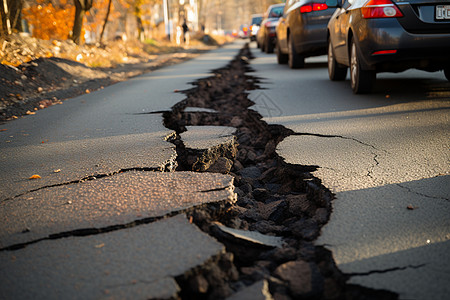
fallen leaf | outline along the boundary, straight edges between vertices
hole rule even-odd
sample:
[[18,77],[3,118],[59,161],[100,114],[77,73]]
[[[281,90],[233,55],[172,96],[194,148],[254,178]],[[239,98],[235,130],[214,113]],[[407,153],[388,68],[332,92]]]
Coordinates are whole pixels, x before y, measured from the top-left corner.
[[95,246],[95,248],[101,248],[105,246],[105,244],[103,243],[100,244]]
[[407,208],[409,210],[414,210],[419,208],[411,205],[408,205]]
[[85,92],[88,94],[90,93],[90,90],[88,89],[87,88]]
[[27,111],[26,114],[29,115],[34,115],[35,113],[36,112]]
[[59,169],[55,170],[52,172],[57,173],[61,172],[61,169]]
[[1,132],[7,131],[7,129],[0,129],[0,133]]
[[36,174],[33,175],[29,178],[30,180],[35,179],[39,179],[42,177],[40,175]]

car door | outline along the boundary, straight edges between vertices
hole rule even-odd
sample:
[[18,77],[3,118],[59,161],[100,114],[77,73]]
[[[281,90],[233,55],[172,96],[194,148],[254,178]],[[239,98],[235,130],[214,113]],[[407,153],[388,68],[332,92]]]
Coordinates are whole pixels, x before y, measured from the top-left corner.
[[350,21],[350,8],[354,0],[338,0],[341,1],[341,7],[337,8],[336,13],[332,16],[333,20],[333,28],[329,29],[334,31],[329,33],[333,38],[334,53],[337,61],[341,63],[347,64],[349,59],[347,40],[348,32]]
[[291,0],[287,1],[283,11],[283,15],[281,16],[279,20],[277,32],[277,36],[278,44],[282,50],[283,54],[287,52],[287,29],[289,24],[288,19],[288,15],[289,9],[296,0]]

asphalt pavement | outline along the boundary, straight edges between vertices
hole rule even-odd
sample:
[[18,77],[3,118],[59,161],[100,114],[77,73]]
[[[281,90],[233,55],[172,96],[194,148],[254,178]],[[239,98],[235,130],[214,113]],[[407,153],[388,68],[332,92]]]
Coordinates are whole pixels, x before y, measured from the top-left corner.
[[[192,88],[192,82],[211,75],[211,70],[223,67],[236,56],[243,45],[238,43],[215,50],[184,63],[155,71],[83,96],[74,98],[31,115],[0,125],[0,249],[0,299],[93,299],[106,298],[129,299],[174,298],[180,289],[174,279],[224,253],[224,246],[192,224],[183,212],[191,208],[209,203],[232,202],[236,200],[232,176],[210,173],[175,172],[176,147],[167,140],[175,133],[163,126],[163,113],[186,97],[180,91]],[[202,143],[188,142],[197,150],[235,141],[229,130],[209,128],[207,137],[202,130]]]
[[291,70],[285,65],[277,65],[275,56],[264,54],[254,47],[255,59],[251,61],[251,67],[257,71],[253,74],[262,79],[262,90],[250,91],[250,97],[256,104],[252,107],[259,112],[269,124],[280,124],[296,132],[278,145],[277,152],[287,163],[319,167],[313,174],[321,180],[323,185],[334,193],[333,210],[329,223],[324,227],[316,245],[323,245],[332,251],[336,263],[343,272],[351,276],[349,282],[372,288],[389,290],[398,293],[401,299],[447,299],[450,292],[450,211],[449,140],[450,84],[441,73],[429,73],[413,70],[398,74],[379,74],[374,93],[367,95],[352,95],[349,80],[342,82],[332,82],[328,79],[326,56],[308,58],[304,69]]
[[[199,56],[193,60],[149,73],[89,94],[74,98],[31,115],[0,125],[0,299],[83,299],[116,298],[124,299],[173,298],[181,291],[176,279],[224,254],[226,247],[192,223],[185,213],[194,207],[236,201],[232,176],[214,173],[175,172],[177,152],[169,141],[175,133],[163,126],[163,114],[186,97],[180,91],[195,87],[191,82],[210,76],[212,70],[225,66],[243,46],[242,41]],[[349,82],[330,82],[327,77],[325,57],[308,59],[305,69],[293,70],[276,64],[275,56],[263,54],[254,48],[255,59],[251,61],[252,75],[259,77],[261,89],[249,91],[254,107],[269,124],[280,124],[296,132],[278,145],[277,152],[287,163],[318,166],[315,175],[335,196],[331,218],[316,243],[330,249],[339,268],[351,277],[350,283],[399,293],[401,299],[446,299],[449,292],[450,271],[449,135],[450,86],[442,74],[410,71],[397,75],[381,74],[374,94],[356,96],[351,93]],[[179,137],[188,149],[199,152],[235,142],[233,127],[188,126]],[[282,239],[247,231],[233,230],[217,223],[217,228],[235,237],[273,247],[280,247]],[[232,296],[236,299],[270,298],[267,280],[261,280]],[[206,111],[192,106],[185,111]]]

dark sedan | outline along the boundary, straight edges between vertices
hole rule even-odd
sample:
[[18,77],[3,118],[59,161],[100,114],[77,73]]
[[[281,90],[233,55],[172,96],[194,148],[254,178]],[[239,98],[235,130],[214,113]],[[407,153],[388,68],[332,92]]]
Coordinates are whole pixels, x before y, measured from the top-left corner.
[[348,66],[350,69],[351,86],[354,93],[366,93],[371,92],[378,72],[401,72],[408,69],[413,68],[431,72],[444,70],[445,77],[450,81],[450,5],[449,0],[327,0],[327,5],[338,7],[328,25],[328,72],[331,80],[345,80]]
[[276,30],[277,38],[277,59],[280,64],[288,63],[291,68],[300,68],[304,66],[304,59],[307,57],[321,55],[327,53],[327,24],[335,9],[336,8],[330,8],[325,4],[325,0],[292,0],[287,2],[282,16],[279,20]]
[[275,30],[278,20],[281,16],[283,12],[284,6],[286,4],[276,4],[270,6],[265,14],[265,17],[262,22],[256,38],[258,47],[264,52],[269,53],[273,53],[275,46],[276,38],[276,34]]

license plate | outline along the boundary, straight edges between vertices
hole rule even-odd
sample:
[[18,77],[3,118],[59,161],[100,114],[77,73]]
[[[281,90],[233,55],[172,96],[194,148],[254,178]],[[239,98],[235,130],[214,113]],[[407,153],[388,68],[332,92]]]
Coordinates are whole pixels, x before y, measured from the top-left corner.
[[436,8],[436,19],[439,20],[450,20],[450,5],[437,5]]

